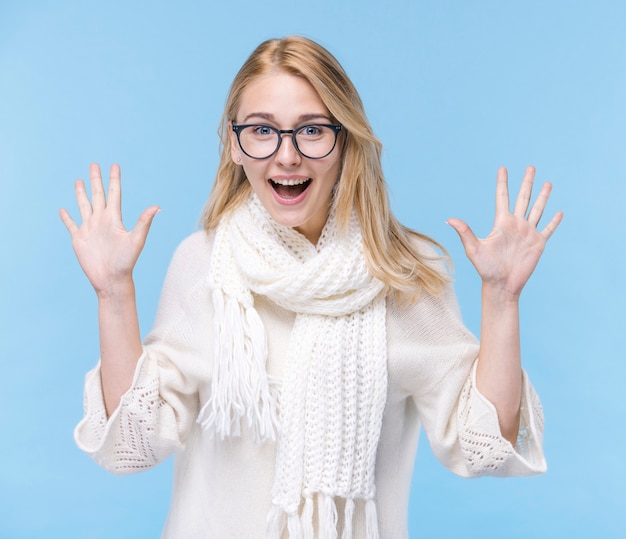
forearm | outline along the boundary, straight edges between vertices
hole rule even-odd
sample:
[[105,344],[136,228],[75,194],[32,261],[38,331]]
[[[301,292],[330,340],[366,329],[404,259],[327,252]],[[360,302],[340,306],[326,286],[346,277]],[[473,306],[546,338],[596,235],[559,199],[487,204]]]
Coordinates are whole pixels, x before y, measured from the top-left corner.
[[500,290],[496,290],[483,285],[482,292],[482,310],[479,361],[476,376],[477,389],[496,407],[502,434],[505,438],[515,445],[519,427],[520,408],[522,383],[519,318],[519,297],[510,295]]
[[107,414],[109,416],[118,405],[122,395],[130,388],[137,362],[142,353],[142,347],[136,306],[134,282],[130,279],[106,293],[98,294],[98,304],[102,387]]

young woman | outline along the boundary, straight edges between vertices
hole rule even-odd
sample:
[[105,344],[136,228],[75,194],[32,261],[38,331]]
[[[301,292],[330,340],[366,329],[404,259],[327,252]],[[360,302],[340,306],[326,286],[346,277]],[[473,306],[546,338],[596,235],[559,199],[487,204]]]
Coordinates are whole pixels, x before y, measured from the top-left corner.
[[60,211],[80,263],[98,296],[101,360],[85,381],[85,416],[74,433],[79,446],[114,473],[136,473],[176,454],[173,499],[163,537],[182,538],[348,538],[407,538],[407,504],[419,429],[423,426],[436,456],[457,475],[529,475],[544,472],[541,405],[521,367],[518,299],[562,213],[557,213],[542,231],[536,229],[551,189],[547,183],[531,206],[534,169],[528,167],[512,213],[509,208],[506,170],[498,170],[495,229],[480,241],[463,221],[450,219],[482,281],[482,317],[480,346],[463,324],[435,242],[402,226],[390,212],[381,165],[381,146],[372,133],[357,92],[338,62],[321,46],[300,36],[263,42],[243,65],[231,86],[222,123],[222,156],[204,216],[204,228],[184,241],[172,259],[153,330],[142,345],[138,327],[132,272],[158,207],[147,208],[132,231],[125,231],[120,216],[120,167],[113,165],[106,198],[98,165],[91,165],[91,203],[81,180],[75,186],[82,222],[79,227],[64,209]]

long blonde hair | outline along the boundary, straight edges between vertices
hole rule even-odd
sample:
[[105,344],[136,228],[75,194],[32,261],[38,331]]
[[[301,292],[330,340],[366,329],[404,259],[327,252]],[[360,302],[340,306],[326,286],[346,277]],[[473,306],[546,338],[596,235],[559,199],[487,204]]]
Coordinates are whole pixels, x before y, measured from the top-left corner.
[[282,39],[271,39],[260,44],[243,65],[231,85],[219,131],[222,150],[213,188],[203,213],[203,224],[207,231],[215,228],[224,214],[239,206],[252,191],[242,168],[231,160],[231,140],[228,132],[229,122],[236,118],[243,92],[253,78],[277,70],[302,77],[312,85],[336,122],[342,124],[342,163],[340,175],[333,198],[340,228],[348,223],[350,212],[355,208],[361,225],[366,259],[371,273],[403,297],[416,298],[422,287],[431,293],[438,293],[450,281],[446,274],[434,268],[432,258],[420,253],[416,246],[416,238],[424,240],[445,253],[442,247],[432,239],[408,228],[398,222],[391,212],[381,162],[382,145],[373,133],[357,90],[337,60],[322,46],[304,37],[293,36]]

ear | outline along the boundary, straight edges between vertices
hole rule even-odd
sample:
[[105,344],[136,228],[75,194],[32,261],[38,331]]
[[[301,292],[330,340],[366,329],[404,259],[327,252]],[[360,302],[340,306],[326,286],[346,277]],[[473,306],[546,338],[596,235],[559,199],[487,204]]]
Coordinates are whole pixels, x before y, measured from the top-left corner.
[[236,133],[232,129],[232,124],[233,123],[229,122],[227,127],[229,135],[230,142],[231,148],[230,147],[231,157],[232,161],[237,165],[241,165],[242,157],[242,153],[238,143],[237,137]]

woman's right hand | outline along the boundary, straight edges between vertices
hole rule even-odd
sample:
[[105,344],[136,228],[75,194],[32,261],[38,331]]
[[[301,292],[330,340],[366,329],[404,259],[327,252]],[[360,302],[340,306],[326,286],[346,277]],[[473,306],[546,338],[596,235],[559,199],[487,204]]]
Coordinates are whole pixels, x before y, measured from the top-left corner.
[[144,211],[131,231],[127,231],[122,222],[121,209],[121,192],[120,169],[118,165],[111,166],[108,193],[105,197],[103,184],[99,165],[95,163],[90,166],[90,178],[92,198],[90,203],[83,180],[78,180],[75,185],[75,191],[82,222],[79,227],[66,209],[60,209],[60,216],[72,238],[72,245],[80,265],[99,297],[114,295],[132,281],[132,271],[143,248],[154,217],[160,208],[153,205]]

